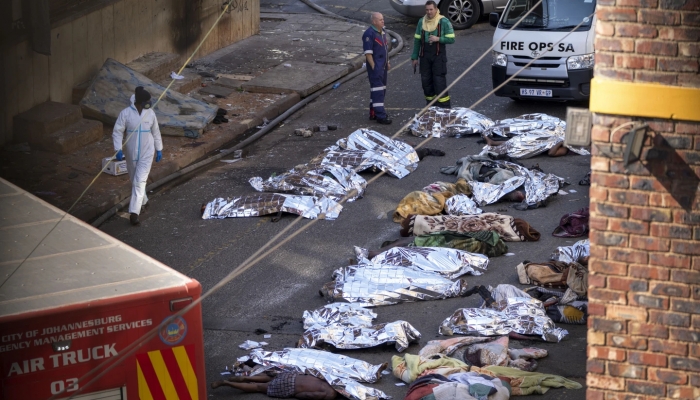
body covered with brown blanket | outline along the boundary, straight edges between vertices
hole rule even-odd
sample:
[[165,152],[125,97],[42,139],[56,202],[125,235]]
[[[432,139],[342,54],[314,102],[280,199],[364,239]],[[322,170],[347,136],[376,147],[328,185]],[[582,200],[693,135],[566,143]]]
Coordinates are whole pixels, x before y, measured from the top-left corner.
[[411,215],[402,222],[402,228],[400,232],[402,236],[417,236],[429,234],[435,232],[447,231],[456,232],[494,231],[499,234],[502,240],[507,241],[537,241],[540,237],[540,233],[533,228],[525,221],[508,215],[504,215],[496,213],[485,213],[477,215],[464,215],[460,216],[442,215],[435,216],[419,215]]
[[393,221],[399,223],[403,221],[407,216],[412,214],[429,215],[436,215],[441,214],[445,206],[445,201],[452,196],[459,194],[471,194],[471,188],[464,178],[460,178],[456,183],[436,182],[426,187],[420,191],[415,191],[410,193],[403,198],[397,207],[393,215]]

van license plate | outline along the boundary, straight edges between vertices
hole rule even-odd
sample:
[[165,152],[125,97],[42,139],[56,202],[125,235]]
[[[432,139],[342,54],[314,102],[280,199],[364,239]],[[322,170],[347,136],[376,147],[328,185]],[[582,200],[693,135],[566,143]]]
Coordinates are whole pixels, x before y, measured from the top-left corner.
[[552,97],[552,90],[536,89],[527,89],[521,88],[520,91],[520,95],[523,96],[548,97]]

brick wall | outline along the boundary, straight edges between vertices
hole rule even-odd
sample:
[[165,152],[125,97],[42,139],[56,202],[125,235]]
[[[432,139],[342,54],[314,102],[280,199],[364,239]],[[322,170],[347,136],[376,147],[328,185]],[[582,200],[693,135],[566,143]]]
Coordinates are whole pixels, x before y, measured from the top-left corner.
[[[669,398],[692,399],[700,398],[700,123],[626,116],[595,114],[592,133],[591,252],[589,285],[590,313],[588,338],[587,399],[648,399]],[[597,9],[596,44],[596,78],[700,88],[700,1],[666,0],[599,0]],[[642,161],[623,167],[623,139],[629,130],[628,122],[650,124]]]

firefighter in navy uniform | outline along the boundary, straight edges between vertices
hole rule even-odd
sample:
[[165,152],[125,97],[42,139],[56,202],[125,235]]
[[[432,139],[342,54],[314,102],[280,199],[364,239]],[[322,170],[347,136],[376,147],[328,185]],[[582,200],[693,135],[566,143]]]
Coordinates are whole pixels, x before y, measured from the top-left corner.
[[[447,58],[446,53],[446,45],[454,43],[455,37],[452,25],[448,19],[441,15],[435,2],[431,0],[426,2],[426,15],[419,20],[414,38],[414,45],[412,57],[414,70],[420,59],[420,70],[422,86],[427,104],[447,88],[446,71]],[[434,105],[450,109],[450,98],[447,92],[435,101]]]
[[382,14],[374,12],[371,16],[371,26],[364,32],[362,40],[370,86],[370,119],[375,120],[379,123],[388,125],[392,122],[388,117],[384,105],[384,100],[386,92],[387,78],[387,74],[390,67],[388,56],[388,49],[387,36],[384,30],[384,22]]

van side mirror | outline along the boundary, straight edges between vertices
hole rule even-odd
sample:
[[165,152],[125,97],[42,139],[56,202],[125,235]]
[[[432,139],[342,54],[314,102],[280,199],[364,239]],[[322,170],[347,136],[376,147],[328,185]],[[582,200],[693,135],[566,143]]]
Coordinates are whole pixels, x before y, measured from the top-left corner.
[[497,27],[500,17],[499,13],[493,12],[489,14],[489,22],[491,26],[496,27]]

